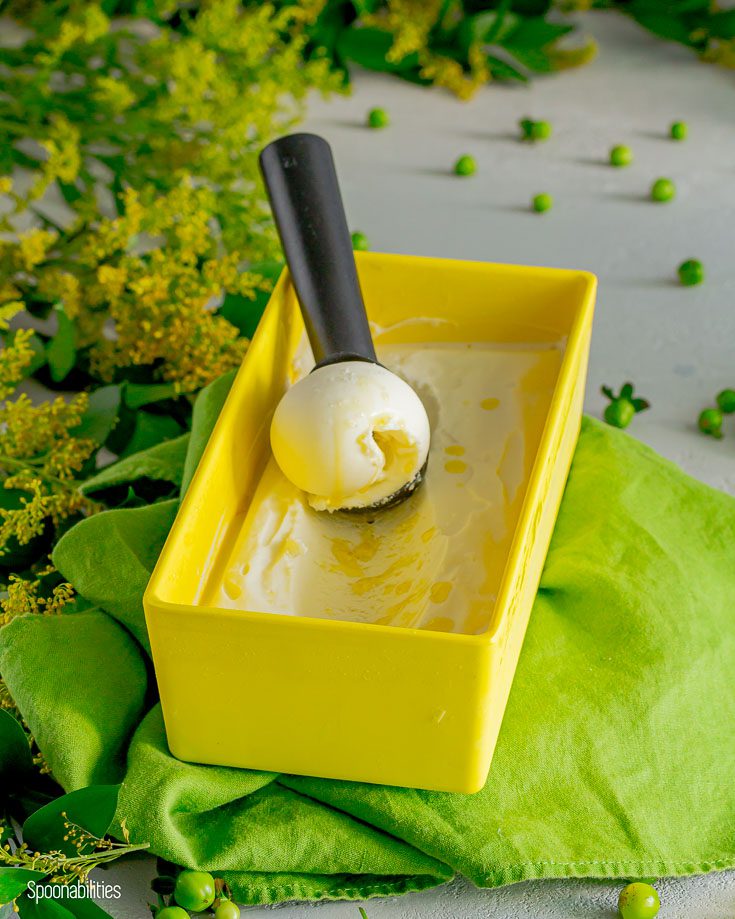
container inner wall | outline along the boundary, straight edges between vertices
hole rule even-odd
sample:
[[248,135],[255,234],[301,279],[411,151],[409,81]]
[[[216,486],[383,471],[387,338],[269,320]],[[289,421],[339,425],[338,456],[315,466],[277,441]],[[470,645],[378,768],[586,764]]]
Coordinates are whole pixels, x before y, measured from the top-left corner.
[[[453,340],[455,322],[413,319],[396,326],[374,330],[380,360],[414,387],[424,402],[432,426],[432,443],[425,485],[401,506],[367,517],[319,512],[310,509],[304,495],[284,477],[271,456],[248,509],[233,521],[229,549],[209,583],[201,604],[211,607],[350,621],[476,635],[488,628],[564,354],[562,342],[467,343]],[[301,353],[290,376],[297,378],[311,369],[310,357]],[[395,343],[409,333],[414,340]]]

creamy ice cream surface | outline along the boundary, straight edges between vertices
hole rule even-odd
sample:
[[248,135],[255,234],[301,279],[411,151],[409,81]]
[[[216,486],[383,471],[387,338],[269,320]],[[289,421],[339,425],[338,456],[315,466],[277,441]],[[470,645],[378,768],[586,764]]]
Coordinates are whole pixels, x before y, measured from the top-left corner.
[[288,390],[276,409],[271,427],[271,447],[280,469],[289,480],[308,495],[309,504],[316,510],[354,509],[379,504],[416,479],[427,458],[430,441],[429,422],[422,401],[405,381],[380,365],[364,361],[347,361],[323,366],[304,377]]
[[[312,508],[304,492],[286,477],[271,457],[249,506],[233,532],[229,550],[208,583],[202,602],[207,606],[475,634],[488,627],[560,368],[563,346],[543,345],[495,346],[491,344],[437,343],[377,344],[380,361],[408,382],[425,407],[432,433],[426,481],[407,501],[369,516],[321,513]],[[367,479],[380,463],[369,450],[359,459]],[[318,436],[305,425],[303,435]]]

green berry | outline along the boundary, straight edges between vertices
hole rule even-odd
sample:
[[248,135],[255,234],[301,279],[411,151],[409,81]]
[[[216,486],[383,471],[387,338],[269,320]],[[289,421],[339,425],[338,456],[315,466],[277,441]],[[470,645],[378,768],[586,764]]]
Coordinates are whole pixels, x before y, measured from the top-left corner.
[[722,413],[727,414],[731,414],[735,413],[735,390],[731,389],[724,389],[717,395],[716,399],[718,406]]
[[705,434],[721,440],[722,434],[723,412],[718,408],[709,408],[702,411],[698,420],[698,428]]
[[230,900],[222,900],[214,912],[214,919],[240,919],[241,915],[240,910],[236,904]]
[[174,898],[177,904],[185,909],[195,912],[201,912],[210,907],[214,901],[216,895],[214,878],[210,873],[202,871],[184,870],[178,875],[174,892]]
[[627,885],[621,892],[618,901],[618,909],[622,919],[653,919],[660,910],[660,901],[657,891],[651,885],[640,882],[635,882]]
[[370,247],[370,244],[367,236],[363,233],[359,231],[356,231],[351,234],[352,249],[358,251],[368,251]]
[[519,121],[519,126],[521,133],[521,139],[527,141],[543,141],[548,139],[552,134],[552,125],[547,121],[535,121],[529,118],[524,118]]
[[650,194],[653,201],[660,202],[667,202],[673,200],[676,194],[676,188],[674,184],[670,179],[664,178],[659,178],[652,185]]
[[646,399],[635,396],[633,383],[627,382],[621,388],[617,396],[609,386],[601,386],[602,394],[610,400],[610,404],[605,408],[604,415],[605,421],[612,426],[622,428],[627,428],[635,415],[650,408],[650,404]]
[[469,155],[462,155],[456,162],[454,166],[454,171],[457,176],[471,176],[475,174],[477,169],[477,165],[473,156]]
[[633,154],[631,148],[625,145],[617,145],[610,149],[610,165],[617,167],[625,167],[630,165],[633,161]]
[[694,286],[702,283],[704,279],[704,269],[702,263],[696,259],[690,259],[681,263],[678,268],[678,276],[681,284],[685,286]]
[[535,196],[532,200],[532,207],[535,212],[542,213],[550,210],[553,206],[554,201],[552,196],[547,193],[542,193]]
[[367,118],[367,125],[373,129],[379,129],[387,127],[390,123],[390,119],[388,114],[384,108],[374,108],[369,111]]
[[685,122],[677,121],[670,126],[670,134],[671,138],[678,141],[682,141],[686,139],[688,134],[688,126]]
[[617,399],[609,404],[605,409],[604,414],[605,421],[612,426],[623,429],[628,427],[636,413],[633,405],[628,399]]
[[521,133],[521,138],[524,140],[533,140],[534,121],[529,118],[524,118],[519,121],[519,126]]
[[174,906],[168,906],[161,909],[155,914],[155,919],[190,919],[189,915],[185,910],[178,906],[172,905]]

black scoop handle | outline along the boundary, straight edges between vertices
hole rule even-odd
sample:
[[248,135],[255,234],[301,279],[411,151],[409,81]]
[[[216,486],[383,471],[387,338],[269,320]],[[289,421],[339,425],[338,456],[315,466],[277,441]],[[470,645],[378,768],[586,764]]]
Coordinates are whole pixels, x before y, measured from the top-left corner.
[[288,266],[300,304],[310,342],[317,366],[347,360],[377,361],[357,275],[351,241],[330,146],[322,137],[306,133],[297,133],[280,138],[265,147],[260,154],[260,166]]

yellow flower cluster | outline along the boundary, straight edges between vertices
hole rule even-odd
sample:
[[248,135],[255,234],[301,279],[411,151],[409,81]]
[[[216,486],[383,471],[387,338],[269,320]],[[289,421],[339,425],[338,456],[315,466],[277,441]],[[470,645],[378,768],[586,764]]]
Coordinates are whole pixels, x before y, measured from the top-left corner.
[[414,53],[420,53],[426,49],[429,33],[434,26],[443,5],[442,0],[388,0],[386,8],[378,13],[364,17],[365,23],[389,31],[393,37],[393,44],[386,57],[388,61],[398,63],[408,55]]
[[15,266],[20,271],[29,272],[45,260],[51,248],[59,238],[56,232],[38,228],[34,228],[19,235],[17,244],[5,243],[5,248],[12,253]]
[[30,190],[30,199],[40,198],[52,183],[57,180],[70,185],[77,177],[81,167],[80,132],[63,114],[52,113],[49,119],[50,125],[46,136],[39,140],[40,146],[46,151],[47,157],[41,167],[40,174]]
[[66,315],[70,318],[74,318],[79,314],[82,300],[81,282],[77,276],[68,271],[53,266],[38,273],[38,293],[50,302],[58,302],[63,304]]
[[364,17],[365,24],[375,26],[391,33],[394,41],[386,57],[390,61],[397,64],[410,54],[418,55],[419,72],[422,79],[447,89],[462,99],[469,99],[476,90],[490,80],[490,71],[479,44],[473,44],[468,52],[469,71],[454,58],[432,51],[429,46],[429,34],[435,28],[445,6],[440,0],[388,0],[387,7],[378,13]]
[[53,615],[58,614],[73,601],[75,596],[73,586],[67,582],[61,582],[43,594],[42,579],[55,573],[53,566],[48,566],[38,573],[38,577],[26,578],[10,574],[4,597],[0,597],[0,626],[4,625],[16,617],[24,615]]
[[[325,0],[306,0],[291,6],[279,3],[243,4],[236,0],[203,0],[184,28],[112,29],[101,0],[64,5],[62,13],[49,15],[47,4],[30,1],[22,12],[31,37],[13,52],[15,64],[7,68],[0,108],[9,160],[32,172],[31,184],[0,175],[0,194],[11,196],[16,211],[0,217],[0,227],[11,238],[0,241],[0,458],[0,554],[14,552],[66,518],[93,512],[96,508],[77,488],[99,445],[74,434],[86,407],[86,395],[33,405],[27,395],[12,394],[28,369],[57,351],[71,353],[76,379],[85,373],[92,385],[122,379],[171,382],[180,393],[191,393],[239,363],[248,342],[216,311],[225,296],[253,297],[268,284],[250,265],[278,256],[278,248],[258,174],[257,154],[262,146],[296,120],[306,93],[314,86],[326,92],[342,87],[325,58],[306,60],[307,28],[324,8]],[[67,323],[53,342],[27,328],[8,329],[8,321],[26,305],[35,316],[59,306]],[[58,227],[50,222],[37,199],[49,190],[62,195],[75,216]],[[29,229],[17,234],[16,216],[24,208],[30,213]],[[12,604],[20,603],[21,585],[14,583]],[[166,0],[156,0],[156,10],[162,13]]]
[[113,114],[123,112],[131,107],[136,101],[135,94],[126,83],[107,75],[98,75],[94,81],[93,100]]
[[[102,221],[87,235],[81,258],[89,276],[88,283],[75,285],[63,271],[43,275],[40,289],[56,293],[68,314],[76,319],[81,346],[88,346],[92,371],[104,381],[113,380],[119,370],[131,366],[155,367],[156,379],[175,383],[181,392],[193,392],[239,363],[248,342],[238,336],[238,330],[213,310],[225,293],[251,297],[265,284],[257,274],[241,270],[243,256],[237,252],[223,252],[220,235],[216,230],[216,195],[212,189],[184,178],[177,187],[162,196],[147,188],[140,194],[128,188],[120,217]],[[141,237],[147,241],[141,252],[135,244]],[[101,334],[106,323],[108,334]]]
[[[18,329],[12,338],[7,340],[4,347],[0,353],[0,400],[6,399],[14,390],[23,377],[33,357],[33,349],[31,345],[32,331],[27,329]],[[0,333],[8,330],[10,320],[24,308],[21,300],[5,299],[18,293],[11,286],[0,291]]]
[[702,55],[702,58],[705,62],[717,64],[731,69],[735,69],[735,38],[723,39],[710,39],[705,51]]
[[11,342],[7,344],[0,353],[0,400],[6,399],[15,389],[18,384],[24,377],[25,373],[33,358],[33,349],[31,343],[33,332],[28,329],[21,329],[16,331]]
[[74,437],[72,431],[79,425],[87,405],[87,394],[80,394],[68,402],[61,397],[34,405],[26,394],[21,393],[14,401],[7,400],[0,405],[0,469],[4,474],[3,487],[19,494],[15,507],[0,506],[0,554],[6,552],[14,539],[20,545],[25,545],[44,531],[48,520],[56,525],[69,516],[90,512],[96,506],[77,490],[75,477],[98,446],[90,439]]
[[35,61],[42,67],[51,68],[76,44],[92,44],[108,32],[110,23],[108,18],[98,4],[94,3],[73,4],[68,15],[60,20],[58,32],[52,39],[48,41],[43,51],[39,52]]
[[420,76],[436,85],[447,89],[463,100],[471,98],[477,90],[492,77],[484,55],[479,45],[475,43],[470,48],[468,54],[470,69],[467,73],[460,63],[451,58],[431,52],[427,49],[422,52],[420,56],[421,69]]

